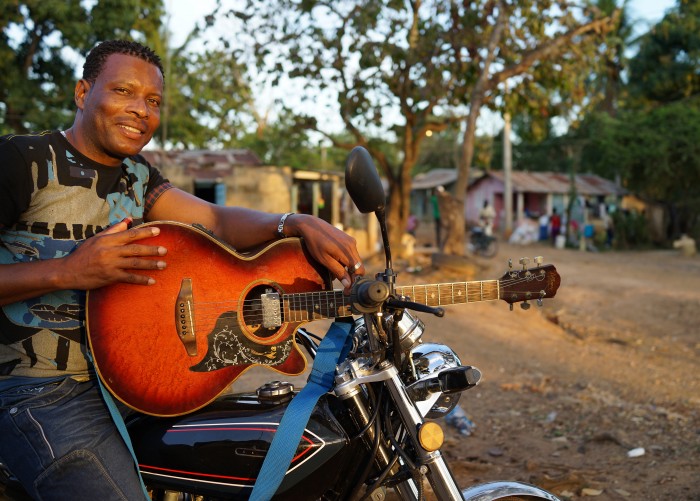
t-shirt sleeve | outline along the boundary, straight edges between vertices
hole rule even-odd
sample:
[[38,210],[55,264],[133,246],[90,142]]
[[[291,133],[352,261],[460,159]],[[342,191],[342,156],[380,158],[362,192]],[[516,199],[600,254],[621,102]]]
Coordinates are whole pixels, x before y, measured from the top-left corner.
[[10,141],[0,138],[0,228],[12,226],[30,205],[33,183],[30,170],[24,158]]
[[144,209],[144,216],[146,216],[159,197],[173,186],[162,174],[158,169],[147,163],[149,170],[149,179],[146,193]]

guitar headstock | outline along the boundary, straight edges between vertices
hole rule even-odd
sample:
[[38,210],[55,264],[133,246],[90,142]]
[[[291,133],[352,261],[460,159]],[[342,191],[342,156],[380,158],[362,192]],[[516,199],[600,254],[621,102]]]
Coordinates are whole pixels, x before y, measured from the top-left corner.
[[521,302],[522,309],[528,309],[531,305],[527,302],[534,299],[540,307],[543,299],[554,297],[559,287],[561,279],[553,264],[542,265],[543,258],[539,256],[534,258],[535,267],[528,268],[530,258],[521,258],[519,261],[522,266],[521,270],[513,269],[512,263],[509,259],[509,270],[499,279],[500,298],[510,304],[511,311],[515,302]]

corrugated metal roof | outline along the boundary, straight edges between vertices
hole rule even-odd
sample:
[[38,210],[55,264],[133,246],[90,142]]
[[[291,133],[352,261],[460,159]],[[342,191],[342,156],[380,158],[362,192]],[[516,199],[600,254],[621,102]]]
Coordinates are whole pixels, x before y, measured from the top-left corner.
[[411,188],[414,190],[418,190],[435,188],[442,185],[443,186],[449,185],[456,182],[458,174],[456,169],[450,169],[438,168],[416,175],[413,179]]
[[263,164],[256,154],[250,150],[246,149],[229,149],[227,150],[173,150],[169,151],[157,150],[143,150],[141,153],[147,160],[155,165],[173,164],[188,168],[194,169],[206,167],[212,167],[217,168],[235,166],[258,166]]
[[[448,186],[456,182],[458,175],[458,171],[454,169],[438,168],[416,175],[412,181],[412,190],[421,190],[432,189],[441,186]],[[481,169],[473,168],[470,171],[470,182],[482,176],[483,172]]]
[[[511,178],[514,192],[547,193],[567,194],[570,190],[570,178],[568,174],[552,172],[533,172],[513,171]],[[627,193],[625,189],[611,181],[592,174],[577,174],[575,178],[576,190],[578,194],[588,196],[623,195]],[[481,178],[491,177],[504,183],[504,171],[491,171]]]

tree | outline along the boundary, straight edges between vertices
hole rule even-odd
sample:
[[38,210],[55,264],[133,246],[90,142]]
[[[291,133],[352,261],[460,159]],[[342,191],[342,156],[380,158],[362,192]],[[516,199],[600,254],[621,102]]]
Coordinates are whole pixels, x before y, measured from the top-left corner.
[[630,62],[630,88],[640,107],[645,102],[654,105],[676,101],[700,94],[700,4],[695,0],[679,0],[677,6],[666,14],[663,19],[641,38],[639,51]]
[[626,188],[645,199],[661,203],[668,207],[672,219],[667,237],[674,238],[684,233],[700,236],[700,196],[697,188],[700,184],[700,147],[697,140],[700,135],[700,98],[679,101],[647,111],[626,111],[618,119],[599,114],[589,117],[581,131],[581,135],[588,134],[582,161],[595,172],[607,177],[616,174]]
[[[328,92],[335,96],[335,113],[354,140],[341,142],[310,117],[306,125],[324,134],[337,146],[349,149],[359,144],[369,149],[390,186],[388,214],[392,241],[398,241],[408,217],[412,172],[428,133],[436,133],[467,120],[457,196],[463,199],[474,149],[476,119],[483,105],[496,106],[506,80],[514,81],[512,87],[534,95],[538,78],[544,85],[563,81],[564,71],[578,64],[576,76],[591,47],[588,35],[607,30],[611,18],[595,16],[593,21],[578,21],[575,13],[594,14],[547,0],[511,1],[478,0],[471,2],[368,0],[337,2],[329,0],[249,0],[243,9],[227,12],[228,19],[235,18],[241,23],[235,31],[248,35],[235,43],[236,47],[251,47],[259,68],[272,73],[277,80],[287,77],[304,80],[305,90],[317,96]],[[385,147],[373,139],[379,131],[387,137],[394,137],[402,150],[394,161]],[[560,96],[577,92],[577,88],[560,85]],[[565,53],[558,64],[537,64]]]
[[[547,98],[557,94],[562,101],[581,102],[585,96],[585,79],[580,68],[590,67],[594,59],[596,46],[600,42],[595,35],[603,35],[614,26],[616,16],[604,16],[593,10],[582,12],[590,19],[584,23],[566,7],[560,15],[561,3],[554,6],[548,2],[518,2],[513,5],[498,0],[495,15],[485,17],[482,26],[488,41],[484,50],[477,52],[471,64],[477,76],[474,85],[469,88],[467,97],[469,108],[463,140],[463,162],[455,188],[455,195],[462,203],[466,195],[476,136],[476,122],[483,106],[493,103],[503,91],[502,85],[514,81],[514,87],[509,93],[526,97],[528,108],[533,109],[535,104],[547,102]],[[464,239],[464,224],[450,236],[453,249]]]
[[74,112],[73,93],[79,63],[96,41],[127,36],[143,37],[157,30],[162,12],[162,0],[99,0],[95,2],[83,2],[79,0],[29,0],[0,2],[0,132],[6,133],[69,127],[72,122]]

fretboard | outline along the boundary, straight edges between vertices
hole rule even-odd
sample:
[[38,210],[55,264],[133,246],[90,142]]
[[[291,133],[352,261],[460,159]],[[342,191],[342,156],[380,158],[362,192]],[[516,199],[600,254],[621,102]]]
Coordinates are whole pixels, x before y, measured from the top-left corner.
[[487,281],[478,281],[422,285],[396,287],[396,294],[410,297],[412,301],[430,306],[437,306],[496,300],[500,299],[499,286],[499,280],[489,280]]
[[[410,297],[412,301],[430,306],[437,306],[496,300],[500,299],[499,286],[499,280],[480,281],[434,284],[397,287],[396,291],[397,295]],[[352,315],[350,298],[344,294],[342,290],[287,294],[282,295],[282,313],[284,322],[305,322],[313,320],[342,317]]]
[[282,313],[284,322],[303,322],[321,319],[342,317],[351,315],[351,305],[350,298],[344,295],[343,290],[335,290],[333,291],[326,291],[306,293],[288,294],[282,295]]

